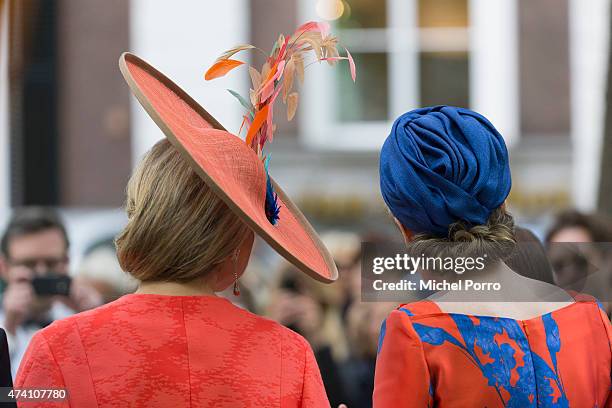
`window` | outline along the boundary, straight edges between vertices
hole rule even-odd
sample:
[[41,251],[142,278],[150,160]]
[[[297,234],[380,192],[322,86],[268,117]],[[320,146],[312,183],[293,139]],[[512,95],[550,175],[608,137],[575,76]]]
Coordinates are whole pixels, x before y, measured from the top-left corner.
[[389,114],[388,98],[389,100],[388,53],[386,45],[387,11],[387,5],[385,1],[379,2],[364,0],[343,1],[344,12],[335,25],[335,30],[340,38],[343,45],[350,49],[356,64],[359,68],[359,74],[368,81],[359,81],[354,84],[345,69],[336,69],[333,74],[337,83],[340,100],[336,107],[337,119],[341,122],[372,121],[387,121]]
[[430,106],[443,104],[448,105],[467,107],[469,106],[469,56],[468,52],[421,52],[419,60],[420,74],[420,105],[425,106]]
[[419,83],[420,97],[419,106],[429,106],[443,104],[459,106],[469,106],[469,40],[468,36],[469,16],[467,0],[418,0],[419,49]]
[[357,66],[357,83],[353,84],[345,66],[329,69],[313,66],[303,93],[301,135],[310,146],[332,149],[378,149],[389,131],[393,119],[414,107],[444,104],[470,107],[490,116],[505,129],[517,119],[514,107],[516,93],[514,37],[516,21],[514,10],[516,0],[499,0],[492,6],[489,0],[300,0],[300,20],[318,20],[315,4],[323,2],[342,2],[342,15],[332,23],[334,33],[353,55]]

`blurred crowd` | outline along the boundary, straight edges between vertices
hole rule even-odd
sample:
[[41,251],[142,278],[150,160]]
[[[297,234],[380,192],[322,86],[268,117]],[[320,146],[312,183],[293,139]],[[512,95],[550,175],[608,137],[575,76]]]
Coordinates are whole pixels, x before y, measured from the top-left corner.
[[[248,269],[240,281],[241,293],[237,298],[229,292],[222,294],[248,310],[275,320],[303,335],[312,345],[332,407],[344,402],[351,408],[370,407],[380,324],[397,304],[361,301],[361,242],[384,244],[399,238],[371,232],[359,233],[336,230],[323,233],[322,238],[332,254],[339,269],[339,281],[332,285],[320,284],[300,273],[288,263],[277,259],[266,259],[266,245],[258,241]],[[25,208],[14,210],[1,235],[0,250],[1,303],[0,324],[8,334],[12,368],[14,374],[33,334],[53,321],[112,301],[136,288],[137,283],[122,272],[117,262],[112,238],[100,241],[88,248],[79,264],[71,269],[69,255],[70,240],[61,216],[50,208]],[[556,217],[541,240],[529,229],[517,228],[517,241],[534,243],[536,249],[526,253],[517,252],[507,263],[518,272],[532,278],[557,284],[576,293],[588,292],[589,285],[610,288],[610,273],[600,273],[592,283],[592,267],[601,270],[612,266],[611,251],[605,250],[612,241],[612,225],[603,215],[566,211]],[[579,246],[574,250],[560,250],[556,242]],[[596,246],[579,247],[581,243],[603,243]],[[604,307],[609,310],[607,299],[602,299]]]

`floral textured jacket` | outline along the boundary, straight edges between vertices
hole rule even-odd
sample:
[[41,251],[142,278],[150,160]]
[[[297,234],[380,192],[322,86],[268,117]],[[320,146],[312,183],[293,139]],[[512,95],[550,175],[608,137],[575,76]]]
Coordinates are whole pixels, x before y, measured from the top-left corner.
[[69,400],[34,405],[40,407],[194,407],[329,407],[319,371],[310,346],[303,338],[285,327],[236,307],[228,300],[213,296],[170,296],[133,294],[96,309],[55,322],[35,335],[20,366],[16,380],[15,388],[67,388]]
[[577,302],[548,314],[527,320],[445,313],[433,302],[423,301],[401,306],[390,314],[381,329],[375,379],[374,408],[429,407],[578,407],[612,407],[611,389],[611,324],[596,302]]

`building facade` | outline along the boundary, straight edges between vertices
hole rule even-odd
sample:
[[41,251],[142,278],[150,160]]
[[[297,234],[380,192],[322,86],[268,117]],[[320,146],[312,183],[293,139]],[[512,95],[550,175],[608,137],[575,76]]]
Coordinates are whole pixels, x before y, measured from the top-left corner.
[[226,0],[222,2],[126,0],[101,1],[91,0],[6,0],[2,3],[0,115],[0,177],[1,205],[50,204],[65,206],[119,206],[131,167],[162,134],[130,95],[116,67],[118,55],[128,49],[147,59],[178,82],[231,131],[239,131],[242,107],[227,93],[226,88],[248,93],[248,75],[244,69],[218,81],[204,82],[202,73],[222,51],[240,43],[253,43],[266,49],[280,32],[289,33],[302,21],[329,18],[339,41],[350,50],[358,65],[358,81],[353,84],[345,68],[309,67],[296,120],[285,124],[282,106],[278,106],[278,132],[271,147],[271,173],[304,208],[322,222],[334,224],[366,223],[385,214],[378,192],[377,153],[396,116],[418,106],[444,104],[468,106],[486,115],[502,132],[511,150],[514,183],[510,204],[514,212],[532,218],[570,205],[589,211],[596,204],[609,46],[610,0],[264,0]]

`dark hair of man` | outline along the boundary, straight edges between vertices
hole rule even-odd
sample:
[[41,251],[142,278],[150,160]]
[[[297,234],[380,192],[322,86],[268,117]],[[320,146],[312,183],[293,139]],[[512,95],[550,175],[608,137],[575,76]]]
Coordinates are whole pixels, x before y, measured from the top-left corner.
[[9,245],[11,240],[15,238],[38,233],[52,229],[58,229],[63,237],[67,249],[69,246],[69,242],[66,230],[61,218],[55,210],[43,207],[25,207],[14,210],[8,224],[0,241],[0,251],[5,257],[9,257]]

